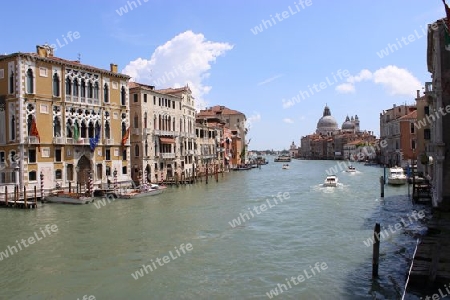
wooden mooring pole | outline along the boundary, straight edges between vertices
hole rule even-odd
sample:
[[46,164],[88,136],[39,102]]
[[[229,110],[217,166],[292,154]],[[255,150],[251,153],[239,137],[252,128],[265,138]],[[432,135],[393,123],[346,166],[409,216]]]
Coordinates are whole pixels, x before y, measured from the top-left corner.
[[38,187],[34,186],[34,203],[36,209],[37,207],[37,188]]
[[380,224],[376,222],[374,230],[374,238],[373,251],[372,270],[372,279],[374,279],[378,277],[379,259],[380,238]]
[[8,206],[8,186],[5,186],[5,206]]
[[384,176],[381,176],[380,179],[380,184],[381,194],[381,198],[384,198]]
[[27,208],[27,199],[26,190],[26,186],[24,186],[24,207]]

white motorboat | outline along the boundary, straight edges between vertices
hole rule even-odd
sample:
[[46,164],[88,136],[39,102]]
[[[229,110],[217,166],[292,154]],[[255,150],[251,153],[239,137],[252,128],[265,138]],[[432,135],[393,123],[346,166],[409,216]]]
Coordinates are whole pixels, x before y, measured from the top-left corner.
[[289,164],[284,164],[282,167],[282,169],[289,169],[289,167],[290,169]]
[[349,165],[346,171],[347,172],[352,172],[350,173],[355,172],[356,172],[356,168],[354,166],[350,165],[350,167]]
[[123,199],[132,199],[139,198],[161,194],[166,188],[165,186],[161,186],[156,184],[151,184],[150,186],[146,185],[145,185],[140,188],[127,190],[126,192],[120,193],[117,194],[117,197]]
[[94,201],[94,197],[86,196],[85,194],[75,193],[69,193],[62,191],[55,191],[49,195],[44,198],[45,201],[51,203],[73,204],[86,204],[90,203]]
[[324,187],[337,187],[338,181],[338,179],[336,175],[331,175],[327,176],[323,184]]
[[404,172],[403,168],[399,167],[395,166],[397,167],[390,168],[389,171],[390,172],[388,176],[388,184],[393,185],[403,185],[407,183],[407,177]]

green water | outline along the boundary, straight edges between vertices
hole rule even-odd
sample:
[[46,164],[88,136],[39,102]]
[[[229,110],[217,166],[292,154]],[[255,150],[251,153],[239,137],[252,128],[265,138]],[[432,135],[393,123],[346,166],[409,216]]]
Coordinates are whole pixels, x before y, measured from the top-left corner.
[[[0,209],[0,252],[17,245],[17,241],[38,235],[41,239],[0,261],[0,299],[82,299],[84,295],[102,299],[268,299],[267,293],[285,283],[286,287],[277,299],[376,299],[397,299],[401,297],[405,281],[405,274],[416,243],[415,235],[423,230],[422,222],[414,222],[382,241],[379,281],[371,282],[372,247],[365,246],[364,241],[372,235],[374,224],[379,221],[383,226],[393,225],[415,209],[406,195],[407,187],[386,187],[385,199],[380,199],[379,177],[384,169],[356,164],[356,174],[338,172],[340,186],[336,188],[324,188],[320,186],[326,176],[326,171],[337,164],[332,161],[291,161],[290,170],[281,170],[282,163],[271,162],[260,169],[228,173],[219,176],[218,184],[212,177],[207,183],[168,188],[162,195],[133,200],[115,200],[100,208],[92,204],[80,206],[53,204],[41,204],[37,210]],[[304,274],[305,281],[289,286],[286,280]],[[57,231],[43,237],[46,225],[57,225]],[[317,270],[312,276],[312,269],[316,263],[325,263],[328,268]],[[230,222],[242,216],[246,219],[241,225],[231,226]],[[131,275],[139,270],[143,276],[136,279]],[[143,271],[143,265],[151,266],[153,270]],[[289,197],[274,199],[280,193]],[[267,206],[261,212],[262,204]]]

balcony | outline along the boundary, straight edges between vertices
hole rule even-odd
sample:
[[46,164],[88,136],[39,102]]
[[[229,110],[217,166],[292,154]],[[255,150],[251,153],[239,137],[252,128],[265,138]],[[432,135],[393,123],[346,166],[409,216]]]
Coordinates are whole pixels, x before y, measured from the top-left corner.
[[166,159],[174,159],[175,157],[175,153],[160,153],[161,158]]
[[158,130],[154,130],[155,134],[155,135],[166,136],[177,136],[181,133],[177,131]]
[[187,155],[194,155],[195,153],[195,151],[193,150],[187,150]]
[[138,128],[132,128],[131,132],[133,136],[134,135],[140,135],[140,129]]
[[40,144],[38,137],[34,136],[29,136],[27,139],[28,144]]
[[432,82],[425,82],[425,94],[428,94],[433,92],[433,87]]
[[89,138],[79,138],[76,142],[74,139],[74,144],[83,145],[87,145],[91,144],[89,142]]
[[107,145],[113,145],[114,143],[114,139],[108,138],[110,139],[105,138],[107,139],[104,139],[104,144]]
[[148,135],[152,134],[153,130],[149,128],[143,128],[143,135]]
[[53,143],[56,144],[64,144],[66,143],[65,138],[61,137],[54,137],[53,139]]

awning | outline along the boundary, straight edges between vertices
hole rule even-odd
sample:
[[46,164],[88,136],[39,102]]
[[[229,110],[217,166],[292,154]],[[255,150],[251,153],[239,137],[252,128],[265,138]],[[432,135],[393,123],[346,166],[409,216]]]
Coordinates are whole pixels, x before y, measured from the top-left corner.
[[160,137],[160,143],[165,144],[175,144],[175,139],[173,138],[164,137]]

